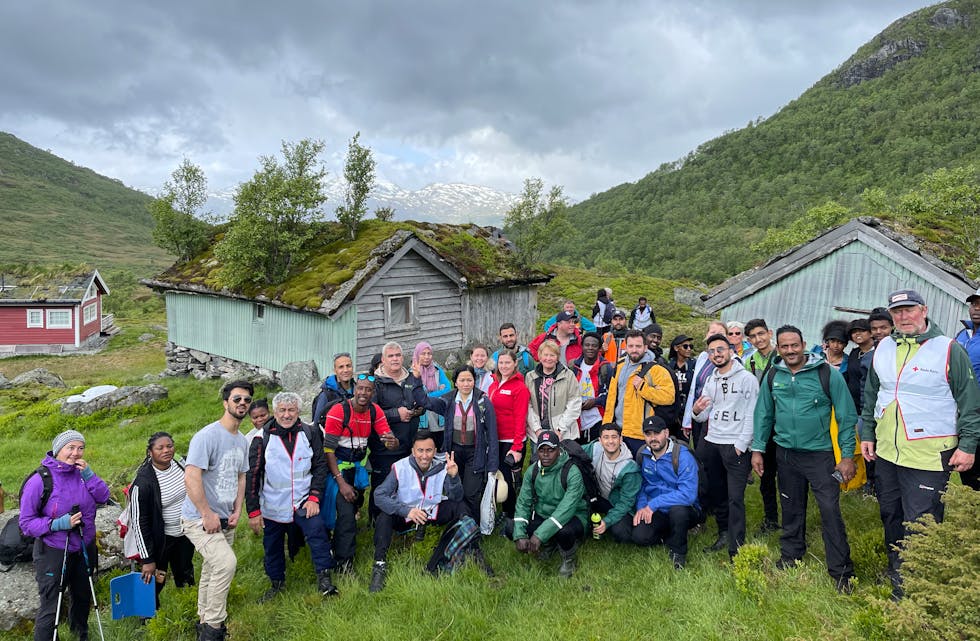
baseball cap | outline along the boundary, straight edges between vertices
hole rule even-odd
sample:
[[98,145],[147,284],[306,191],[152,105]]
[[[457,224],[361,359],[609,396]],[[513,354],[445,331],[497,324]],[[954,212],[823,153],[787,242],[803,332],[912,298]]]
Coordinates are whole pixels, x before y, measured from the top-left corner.
[[693,341],[693,339],[685,334],[681,334],[676,337],[671,341],[670,346],[672,347],[676,347],[684,342]]
[[617,317],[624,318],[625,320],[626,316],[624,310],[620,309],[615,309],[612,314],[613,318]]
[[656,415],[652,415],[643,420],[642,431],[645,433],[651,432],[658,433],[667,429],[667,425],[663,419]]
[[556,315],[555,319],[555,323],[569,320],[573,320],[576,316],[565,311],[561,311]]
[[979,298],[980,298],[980,288],[978,288],[976,292],[967,297],[966,300],[967,303],[971,303],[975,300]]
[[919,293],[914,290],[906,289],[896,291],[890,294],[888,298],[888,309],[890,310],[898,307],[918,305],[925,305],[925,301]]
[[540,450],[540,448],[545,446],[553,448],[558,448],[560,445],[560,438],[556,432],[548,430],[543,432],[539,435],[535,451]]

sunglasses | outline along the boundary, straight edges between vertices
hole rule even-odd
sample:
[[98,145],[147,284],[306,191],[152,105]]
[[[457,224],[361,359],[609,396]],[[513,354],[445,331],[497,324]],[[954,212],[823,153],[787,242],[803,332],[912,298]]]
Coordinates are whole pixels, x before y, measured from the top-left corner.
[[726,334],[729,336],[738,336],[743,335],[741,331],[736,330],[734,331],[730,331]]
[[682,344],[678,347],[685,349],[692,349],[694,345],[690,344]]
[[234,396],[230,399],[233,403],[237,404],[241,402],[247,403],[251,403],[253,397],[249,396]]
[[373,375],[363,374],[364,373],[357,375],[356,379],[359,380],[366,380],[370,382],[375,382],[375,378]]

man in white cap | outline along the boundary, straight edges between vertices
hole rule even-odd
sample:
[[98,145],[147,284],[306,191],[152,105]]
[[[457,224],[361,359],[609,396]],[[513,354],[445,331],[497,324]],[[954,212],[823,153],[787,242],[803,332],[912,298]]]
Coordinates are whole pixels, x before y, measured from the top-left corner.
[[946,489],[951,471],[965,472],[973,468],[980,427],[980,390],[966,351],[958,343],[943,335],[928,319],[928,309],[922,296],[914,290],[898,290],[889,296],[888,309],[895,323],[895,332],[879,341],[865,387],[861,449],[865,460],[875,461],[876,485],[889,563],[888,574],[893,586],[893,599],[903,595],[898,545],[909,533],[905,524],[929,513],[939,522],[943,519],[942,494]]

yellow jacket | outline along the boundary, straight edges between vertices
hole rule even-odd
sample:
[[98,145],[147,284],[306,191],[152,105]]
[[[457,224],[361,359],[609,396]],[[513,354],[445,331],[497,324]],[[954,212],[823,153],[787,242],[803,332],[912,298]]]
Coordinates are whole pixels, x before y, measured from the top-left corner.
[[[673,405],[675,398],[675,390],[672,376],[668,370],[659,364],[653,363],[644,376],[638,389],[634,387],[633,380],[637,378],[639,368],[632,371],[625,387],[626,396],[623,400],[622,417],[622,436],[643,440],[642,423],[645,418],[655,413],[653,406]],[[615,422],[615,409],[619,401],[619,377],[627,358],[622,358],[617,364],[615,374],[609,385],[603,423]],[[641,361],[640,367],[645,366]]]

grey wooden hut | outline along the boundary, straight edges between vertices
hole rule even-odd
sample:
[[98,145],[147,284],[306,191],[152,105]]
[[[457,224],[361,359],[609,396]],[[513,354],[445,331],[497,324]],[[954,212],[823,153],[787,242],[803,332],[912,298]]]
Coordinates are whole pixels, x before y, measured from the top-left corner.
[[960,271],[923,250],[915,238],[895,232],[876,218],[861,217],[826,232],[812,241],[776,256],[760,266],[746,271],[721,284],[702,297],[709,314],[720,314],[723,321],[764,318],[772,330],[783,324],[792,324],[802,329],[808,346],[820,344],[822,326],[831,319],[849,320],[866,316],[872,308],[885,305],[890,292],[905,288],[918,290],[927,302],[930,320],[947,334],[953,335],[966,312],[965,298],[978,287]]
[[332,373],[332,355],[341,352],[351,352],[358,369],[364,369],[387,341],[398,341],[408,353],[421,339],[430,343],[439,356],[478,342],[495,343],[500,324],[513,321],[525,343],[532,334],[537,317],[537,288],[552,279],[550,274],[518,265],[511,244],[495,228],[419,223],[387,223],[367,221],[362,224],[355,242],[329,236],[285,283],[244,293],[218,287],[216,275],[220,265],[209,249],[204,255],[178,264],[144,284],[165,294],[168,328],[168,368],[175,373],[189,366],[217,375],[242,365],[278,373],[288,362],[314,360],[321,374]]

